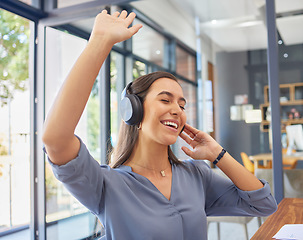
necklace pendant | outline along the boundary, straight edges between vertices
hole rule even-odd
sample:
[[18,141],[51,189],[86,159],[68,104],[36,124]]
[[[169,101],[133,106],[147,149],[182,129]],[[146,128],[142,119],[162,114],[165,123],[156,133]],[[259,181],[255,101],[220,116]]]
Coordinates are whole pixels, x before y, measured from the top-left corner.
[[160,172],[162,176],[163,177],[167,176],[165,175],[165,171],[163,170],[161,171]]

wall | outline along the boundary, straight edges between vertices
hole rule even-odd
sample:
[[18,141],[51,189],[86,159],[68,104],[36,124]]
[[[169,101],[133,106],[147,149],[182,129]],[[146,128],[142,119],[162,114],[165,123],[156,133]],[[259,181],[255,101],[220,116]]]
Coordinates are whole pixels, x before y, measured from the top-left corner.
[[247,52],[236,52],[232,53],[220,52],[216,56],[216,67],[217,75],[214,88],[215,92],[215,102],[216,106],[215,111],[216,121],[215,119],[216,129],[216,139],[231,155],[241,162],[240,152],[244,151],[250,155],[252,141],[251,138],[251,127],[243,121],[230,121],[230,106],[234,104],[234,96],[240,94],[249,94],[249,84],[247,71],[245,69],[245,65],[247,65]]

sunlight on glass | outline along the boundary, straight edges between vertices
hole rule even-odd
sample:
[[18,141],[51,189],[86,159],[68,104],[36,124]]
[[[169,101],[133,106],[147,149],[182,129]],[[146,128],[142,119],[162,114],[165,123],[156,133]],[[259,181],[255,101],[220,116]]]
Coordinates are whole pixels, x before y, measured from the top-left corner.
[[0,232],[6,231],[14,227],[28,225],[30,220],[30,100],[28,68],[29,50],[28,41],[30,32],[29,27],[29,21],[3,10],[0,10],[0,72],[3,72],[0,76],[0,176],[0,190],[1,194],[0,201]]

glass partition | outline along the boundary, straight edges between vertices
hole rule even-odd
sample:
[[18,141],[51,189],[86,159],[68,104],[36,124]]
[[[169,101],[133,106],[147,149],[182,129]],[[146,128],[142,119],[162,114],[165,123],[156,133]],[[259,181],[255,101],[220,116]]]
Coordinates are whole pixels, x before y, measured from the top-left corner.
[[[167,59],[168,53],[168,40],[162,35],[147,25],[145,23],[144,27],[140,29],[140,33],[133,36],[132,40],[132,44],[133,54],[134,54],[146,60],[162,67],[168,68],[168,63]],[[136,19],[133,24],[139,24],[139,23],[143,24],[140,20]]]
[[19,0],[19,1],[32,6],[38,8],[40,7],[40,1],[38,0]]
[[[238,162],[251,168],[254,174],[254,163],[247,157],[263,153],[270,153],[268,132],[264,132],[260,130],[261,121],[260,106],[264,101],[264,86],[268,85],[267,68],[267,32],[265,10],[265,1],[259,4],[255,1],[230,1],[226,4],[217,5],[212,1],[208,0],[204,10],[200,12],[200,23],[202,55],[202,73],[204,90],[203,94],[204,124],[206,130],[215,132],[215,138]],[[221,231],[220,235],[221,239],[233,239],[236,231],[239,239],[250,239],[259,228],[257,218],[251,219],[247,225],[248,231],[240,231],[238,224],[233,223],[228,219],[222,218],[220,224]],[[216,223],[209,223],[208,239],[213,239],[217,237]],[[239,221],[244,223],[244,219],[239,218]],[[260,165],[265,164],[261,160]],[[210,53],[206,46],[210,48]]]
[[87,0],[57,0],[57,7],[60,8],[67,7],[75,5],[80,4],[87,2]]
[[[100,226],[96,217],[92,214],[67,191],[60,182],[55,179],[49,165],[46,160],[45,180],[46,186],[46,207],[47,239],[83,239],[91,236],[100,230]],[[74,63],[86,45],[87,41],[83,39],[71,35],[51,28],[46,28],[45,71],[45,107],[47,114],[63,82]],[[100,151],[99,136],[100,114],[98,85],[96,80],[87,105],[76,129],[76,133],[85,143],[96,160],[99,161]]]
[[[267,68],[267,29],[265,19],[265,4],[250,4],[246,2],[237,3],[237,10],[233,9],[230,5],[216,7],[213,2],[208,1],[209,5],[199,14],[200,22],[202,53],[205,63],[202,67],[204,87],[208,92],[204,93],[204,107],[206,116],[203,119],[207,131],[214,130],[216,133],[215,137],[217,141],[229,151],[238,161],[242,163],[241,152],[252,155],[264,152],[270,152],[268,132],[260,131],[261,122],[261,106],[264,102],[264,87],[268,85]],[[208,67],[207,63],[213,65],[213,71]],[[254,123],[248,117],[258,119]],[[215,115],[215,123],[212,122],[213,117],[209,114]],[[252,117],[249,113],[255,114]],[[211,42],[205,40],[209,38]],[[212,96],[210,101],[208,96]],[[213,112],[208,110],[213,108]]]
[[[272,164],[275,160],[272,156],[272,151],[277,151],[271,147],[271,125],[272,121],[271,116],[270,100],[268,92],[268,45],[265,1],[253,1],[233,2],[237,7],[233,8],[231,3],[224,6],[216,6],[214,1],[207,1],[207,7],[200,13],[202,44],[202,53],[207,60],[215,65],[215,79],[213,83],[214,93],[214,107],[216,135],[217,141],[234,157],[245,166],[250,165],[253,173],[259,177],[267,180],[273,189]],[[281,131],[277,132],[282,136],[282,147],[287,146],[286,126],[294,124],[303,124],[302,117],[302,101],[296,98],[299,94],[301,84],[303,80],[302,64],[303,50],[302,46],[303,40],[303,32],[301,31],[302,17],[294,12],[302,12],[302,5],[291,2],[276,0],[277,43],[279,51],[278,61],[279,67],[279,77],[278,81],[280,92],[274,94],[280,94]],[[283,172],[285,197],[302,197],[303,193],[298,190],[301,186],[291,176],[299,176],[298,170],[302,171],[302,166],[299,160],[295,168],[290,164],[286,164],[287,156],[285,149],[283,149]],[[205,48],[205,38],[209,38],[211,42],[209,46],[212,50],[212,57]],[[229,236],[227,230],[225,235],[220,238],[228,239],[233,238],[232,232]],[[209,80],[206,73],[204,79]]]
[[[178,80],[183,90],[183,94],[185,99],[186,99],[185,111],[187,119],[187,123],[196,128],[197,126],[197,95],[196,86],[193,85],[187,82],[180,80]],[[175,154],[179,159],[184,160],[190,158],[181,150],[181,146],[186,146],[190,148],[184,141],[183,139],[179,138],[178,138],[177,142],[173,145],[173,149]]]
[[[30,21],[27,20],[7,11],[0,9],[0,110],[0,191],[1,195],[0,200],[0,236],[5,232],[29,228],[30,220],[30,147],[31,142],[30,135],[30,96],[29,61]],[[23,239],[29,239],[29,231],[23,235]]]
[[134,61],[133,64],[133,79],[135,79],[148,73],[147,70],[147,65],[145,63],[138,61]]
[[[301,149],[301,143],[299,142],[295,145],[292,144],[292,138],[291,131],[288,131],[288,128],[294,128],[298,129],[302,128],[303,122],[303,73],[302,69],[303,57],[303,33],[301,29],[303,22],[303,6],[301,2],[299,5],[294,2],[287,4],[282,1],[276,1],[276,20],[278,35],[278,54],[279,64],[280,96],[281,135],[282,145],[282,152],[284,188],[284,197],[289,198],[303,198],[303,183],[302,179],[303,165],[303,155]],[[295,138],[302,140],[302,131],[296,131]],[[300,126],[287,127],[291,125],[302,125]],[[294,157],[294,161],[289,160]]]
[[176,72],[180,75],[192,81],[196,82],[196,57],[177,45],[176,48]]
[[124,65],[124,56],[116,52],[112,51],[111,54],[111,91],[110,95],[111,103],[111,142],[113,147],[115,147],[118,139],[118,134],[121,120],[120,111],[120,107],[121,95],[122,91],[124,88],[124,77],[123,73]]

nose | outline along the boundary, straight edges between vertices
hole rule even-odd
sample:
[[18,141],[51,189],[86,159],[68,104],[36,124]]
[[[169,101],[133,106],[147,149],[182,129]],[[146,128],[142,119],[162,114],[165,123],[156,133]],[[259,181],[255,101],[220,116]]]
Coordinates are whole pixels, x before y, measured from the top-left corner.
[[180,115],[182,113],[182,109],[180,107],[178,103],[175,103],[171,105],[171,114],[174,115]]

